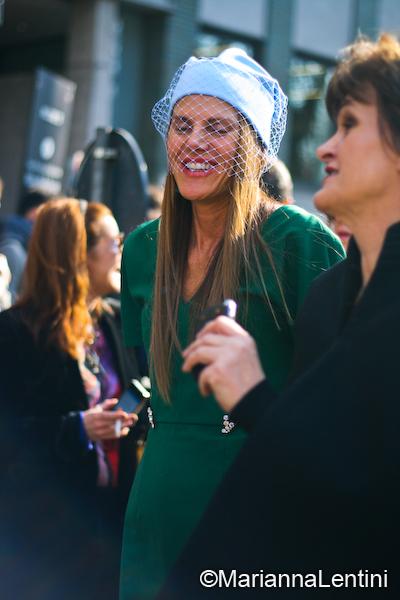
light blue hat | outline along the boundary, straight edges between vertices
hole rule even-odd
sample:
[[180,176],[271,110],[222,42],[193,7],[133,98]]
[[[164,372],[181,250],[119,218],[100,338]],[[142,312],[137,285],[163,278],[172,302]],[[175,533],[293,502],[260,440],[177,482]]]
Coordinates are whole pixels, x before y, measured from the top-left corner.
[[199,58],[192,57],[178,69],[165,96],[153,106],[152,117],[155,127],[165,140],[167,134],[173,108],[177,101],[186,96],[195,94],[213,96],[226,102],[239,111],[253,127],[262,143],[267,150],[269,161],[277,155],[280,143],[285,130],[287,113],[287,98],[281,89],[278,82],[259,64],[246,54],[244,50],[236,48],[229,48],[215,58]]

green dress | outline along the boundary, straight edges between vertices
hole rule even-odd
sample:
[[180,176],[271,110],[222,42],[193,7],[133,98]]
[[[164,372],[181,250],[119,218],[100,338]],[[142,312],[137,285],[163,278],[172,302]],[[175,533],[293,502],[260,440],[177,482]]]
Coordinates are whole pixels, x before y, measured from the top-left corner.
[[[235,426],[230,433],[222,433],[224,414],[212,397],[200,397],[194,379],[181,371],[182,359],[176,352],[172,366],[171,404],[165,404],[153,383],[151,403],[155,427],[150,429],[143,458],[136,475],[126,514],[121,571],[121,600],[144,599],[154,597],[203,512],[214,491],[243,444],[246,434]],[[274,211],[262,227],[262,234],[271,251],[291,315],[295,317],[313,279],[343,257],[343,249],[339,241],[319,219],[294,206],[283,206]],[[125,341],[128,346],[144,345],[148,350],[150,337],[152,293],[155,267],[158,221],[151,221],[142,225],[130,234],[125,244],[122,269],[122,312]],[[250,282],[247,319],[240,309],[240,297],[245,288],[239,290],[239,320],[256,340],[262,364],[272,385],[278,390],[282,388],[288,375],[293,353],[293,328],[286,315],[276,281],[268,260],[264,255],[262,262],[264,278],[280,328],[276,324],[259,285]],[[187,346],[190,304],[182,300],[179,309],[178,335],[183,347]],[[234,523],[221,523],[221,536],[226,527],[234,527]]]

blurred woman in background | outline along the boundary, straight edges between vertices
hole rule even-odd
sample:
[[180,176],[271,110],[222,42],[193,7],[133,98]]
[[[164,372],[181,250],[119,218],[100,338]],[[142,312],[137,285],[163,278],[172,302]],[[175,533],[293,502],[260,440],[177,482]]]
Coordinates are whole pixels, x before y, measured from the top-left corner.
[[104,494],[114,486],[114,472],[107,455],[106,442],[127,436],[137,417],[120,409],[113,411],[117,400],[101,393],[101,385],[92,361],[94,331],[87,303],[89,290],[85,222],[86,203],[66,198],[49,201],[40,208],[30,243],[23,292],[16,305],[0,314],[0,389],[2,472],[2,540],[6,540],[7,554],[1,559],[6,597],[32,597],[32,589],[41,600],[59,598],[111,598],[107,574],[107,553],[102,533]]
[[[91,358],[96,375],[100,383],[101,400],[120,397],[134,379],[142,382],[147,367],[142,358],[143,354],[124,347],[122,338],[119,295],[121,286],[121,257],[123,236],[111,211],[106,205],[99,203],[88,203],[85,212],[85,223],[87,239],[87,260],[89,280],[88,306],[92,319],[94,334],[94,341],[87,352],[87,356]],[[129,494],[148,427],[147,415],[142,409],[137,423],[127,436],[101,442],[103,447],[112,476],[112,484],[102,491],[103,500],[101,507],[104,512],[102,520],[104,534],[106,534],[108,573],[113,577],[114,589],[118,589],[120,555],[122,538],[123,519]]]
[[9,308],[11,305],[11,293],[9,288],[11,280],[11,274],[8,263],[7,258],[4,254],[0,253],[0,311]]
[[338,237],[341,241],[345,250],[347,251],[350,240],[352,234],[349,228],[345,223],[338,219],[329,215],[328,218],[328,224]]

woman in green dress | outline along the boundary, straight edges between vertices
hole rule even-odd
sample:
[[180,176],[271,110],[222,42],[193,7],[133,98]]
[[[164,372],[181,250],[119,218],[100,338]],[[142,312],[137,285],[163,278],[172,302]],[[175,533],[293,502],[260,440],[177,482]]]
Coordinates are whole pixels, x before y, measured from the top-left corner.
[[[228,421],[212,397],[201,398],[195,380],[181,371],[181,351],[193,337],[197,318],[204,308],[232,297],[238,304],[238,320],[255,337],[265,371],[276,389],[280,390],[287,379],[293,354],[293,321],[313,279],[344,256],[339,240],[316,218],[295,206],[283,206],[269,198],[259,187],[261,175],[276,156],[285,127],[287,100],[278,83],[257,63],[240,50],[230,49],[213,59],[190,59],[178,70],[166,95],[154,107],[152,116],[155,126],[165,139],[169,166],[161,219],[141,225],[127,238],[123,258],[122,314],[126,344],[134,347],[144,344],[148,351],[152,376],[151,426],[143,459],[137,473],[127,510],[122,558],[121,600],[144,599],[154,597],[205,508],[212,494],[245,440],[245,433]],[[234,527],[234,523],[221,523],[221,536],[227,527]]]

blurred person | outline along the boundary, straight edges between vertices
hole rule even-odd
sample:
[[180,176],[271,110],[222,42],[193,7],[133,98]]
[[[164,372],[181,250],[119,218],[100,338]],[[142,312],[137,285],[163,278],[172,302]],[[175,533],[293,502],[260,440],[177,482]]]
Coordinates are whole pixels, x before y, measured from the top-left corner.
[[152,184],[148,186],[148,192],[149,198],[148,207],[146,213],[146,220],[151,220],[158,219],[161,215],[161,210],[162,202],[164,191],[164,185],[159,185]]
[[[398,559],[400,480],[398,345],[400,333],[399,278],[400,252],[400,42],[384,33],[376,43],[362,37],[344,51],[327,89],[327,109],[337,126],[334,135],[318,148],[317,155],[324,164],[326,176],[314,199],[317,209],[347,223],[353,233],[347,259],[319,277],[311,289],[297,323],[298,362],[292,383],[278,395],[270,384],[270,372],[261,365],[254,339],[241,326],[222,316],[207,325],[184,353],[184,371],[189,371],[198,363],[206,365],[198,380],[203,396],[212,391],[223,410],[251,436],[214,498],[160,598],[221,598],[233,591],[200,587],[199,576],[204,569],[258,573],[270,573],[270,586],[279,573],[309,574],[308,585],[277,590],[280,599],[308,599],[311,587],[318,588],[318,599],[326,588],[343,588],[342,597],[398,598],[400,590]],[[256,583],[246,594],[271,594]]]
[[312,280],[321,272],[342,258],[341,244],[320,221],[299,208],[279,204],[266,196],[259,188],[261,175],[276,155],[285,128],[287,99],[275,80],[243,51],[231,48],[212,60],[191,58],[178,71],[169,90],[153,109],[153,121],[166,143],[169,166],[160,220],[145,223],[129,235],[124,247],[122,275],[122,309],[124,333],[127,345],[133,347],[144,343],[150,357],[152,378],[151,427],[127,508],[122,559],[121,599],[150,598],[155,595],[221,479],[246,439],[246,433],[232,425],[211,398],[201,399],[195,380],[182,374],[180,352],[194,334],[197,320],[203,309],[230,297],[239,301],[239,320],[246,325],[257,339],[264,364],[270,374],[274,388],[280,390],[285,382],[292,359],[293,343],[292,323]]
[[85,152],[82,150],[77,150],[70,156],[68,161],[64,185],[67,194],[74,196],[77,191],[77,183],[80,170],[85,157]]
[[22,295],[13,307],[0,313],[0,361],[1,453],[3,457],[0,483],[2,511],[1,538],[6,545],[0,556],[2,589],[6,597],[24,598],[36,596],[42,600],[102,598],[110,600],[108,554],[101,529],[104,525],[102,508],[106,492],[114,487],[114,473],[107,456],[106,442],[127,436],[137,417],[120,409],[112,411],[118,400],[108,397],[104,401],[93,361],[93,327],[87,304],[89,285],[84,210],[87,204],[68,198],[48,201],[39,209],[30,242]]
[[21,289],[22,277],[26,262],[28,245],[32,230],[39,206],[40,206],[50,197],[38,190],[29,190],[22,195],[19,202],[18,209],[18,213],[14,215],[8,215],[0,219],[0,252],[4,254],[7,258],[12,277],[10,289],[14,301]]
[[[88,304],[94,327],[94,342],[91,348],[92,357],[97,364],[97,376],[101,384],[101,399],[119,398],[134,378],[140,380],[147,373],[142,371],[143,363],[137,364],[135,353],[123,347],[120,311],[120,301],[109,297],[120,293],[121,283],[121,257],[123,237],[110,209],[105,204],[80,202],[85,206],[85,223],[87,239],[87,259],[89,282]],[[103,445],[108,462],[112,469],[113,485],[105,490],[101,507],[104,512],[103,523],[107,556],[107,566],[110,589],[118,590],[119,567],[122,538],[123,519],[130,490],[148,427],[147,415],[139,415],[139,421],[126,437],[105,441]]]
[[348,226],[340,220],[332,216],[328,216],[328,224],[335,233],[340,239],[345,250],[347,251],[350,239],[352,234]]
[[6,256],[0,253],[0,311],[9,308],[11,305],[11,295],[9,287],[11,280],[11,273],[8,264]]
[[116,221],[110,209],[105,204],[81,201],[85,206],[85,223],[87,235],[88,265],[88,271],[90,282],[90,287],[88,300],[90,305],[94,306],[106,296],[119,295],[121,288],[121,261],[123,238]]
[[294,204],[293,189],[293,181],[289,171],[284,162],[279,159],[276,159],[269,169],[262,176],[262,184],[266,193],[277,201],[286,204]]

